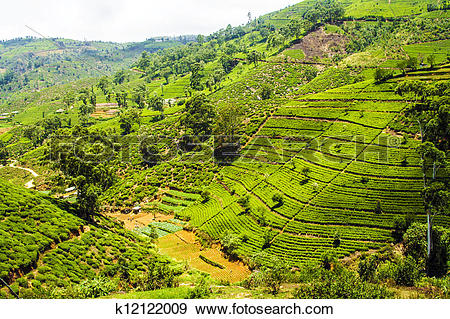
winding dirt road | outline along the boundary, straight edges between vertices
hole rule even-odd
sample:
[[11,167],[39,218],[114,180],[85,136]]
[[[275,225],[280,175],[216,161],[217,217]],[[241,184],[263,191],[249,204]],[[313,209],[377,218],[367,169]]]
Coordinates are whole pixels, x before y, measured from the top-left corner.
[[[29,189],[35,187],[34,180],[34,178],[38,177],[39,175],[34,170],[27,168],[21,167],[16,165],[17,161],[16,159],[15,161],[14,161],[8,165],[10,167],[23,170],[28,172],[34,177],[33,179],[26,183],[25,184],[24,186]],[[0,166],[0,168],[4,167],[5,166]]]

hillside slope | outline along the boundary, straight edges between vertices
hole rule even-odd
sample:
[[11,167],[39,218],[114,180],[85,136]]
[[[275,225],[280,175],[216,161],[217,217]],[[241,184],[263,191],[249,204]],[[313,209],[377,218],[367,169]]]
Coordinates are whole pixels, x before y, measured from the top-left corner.
[[[418,142],[393,132],[390,127],[409,102],[393,92],[398,82],[405,78],[400,77],[382,84],[367,81],[296,99],[276,109],[243,149],[240,158],[222,170],[219,179],[210,186],[212,197],[207,203],[182,210],[181,215],[190,219],[192,224],[218,240],[226,230],[241,234],[246,234],[248,239],[240,243],[239,250],[243,256],[250,256],[261,251],[278,256],[292,265],[300,265],[312,259],[319,259],[324,252],[332,251],[339,257],[347,256],[355,251],[379,248],[392,241],[391,233],[396,217],[411,214],[419,221],[425,222],[424,209],[421,194],[423,183],[419,156],[414,149]],[[448,66],[427,75],[428,80],[440,79],[450,72]],[[438,224],[450,226],[450,218],[442,217],[437,220]],[[246,196],[250,200],[250,210],[238,201]],[[283,196],[283,202],[274,201],[275,193]],[[412,73],[409,78],[417,76]]]
[[[22,298],[35,298],[64,296],[68,298],[84,298],[93,296],[74,295],[78,285],[88,280],[100,280],[99,286],[108,278],[112,281],[102,288],[117,292],[118,279],[126,269],[127,277],[136,272],[143,276],[151,269],[160,268],[162,282],[171,269],[163,275],[166,265],[171,265],[170,261],[156,253],[154,246],[149,240],[136,237],[133,233],[124,230],[121,226],[103,218],[97,219],[97,223],[89,223],[73,214],[69,205],[56,200],[8,183],[0,179],[0,256],[0,278],[11,284],[12,289]],[[0,291],[1,298],[8,297],[8,289],[4,287]]]

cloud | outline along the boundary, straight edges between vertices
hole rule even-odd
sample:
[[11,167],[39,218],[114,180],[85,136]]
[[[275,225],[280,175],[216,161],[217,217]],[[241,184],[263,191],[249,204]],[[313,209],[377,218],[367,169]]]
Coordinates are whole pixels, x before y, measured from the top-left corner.
[[38,36],[24,26],[28,25],[46,36],[70,38],[80,40],[97,40],[123,42],[142,41],[150,37],[162,35],[201,34],[209,34],[227,26],[228,24],[237,25],[247,22],[247,12],[251,12],[253,17],[277,10],[300,1],[300,0],[205,0],[130,0],[126,1],[112,0],[72,0],[68,1],[60,0],[42,0],[38,1],[14,0],[1,3],[3,15],[0,21],[0,39],[9,39],[21,36]]

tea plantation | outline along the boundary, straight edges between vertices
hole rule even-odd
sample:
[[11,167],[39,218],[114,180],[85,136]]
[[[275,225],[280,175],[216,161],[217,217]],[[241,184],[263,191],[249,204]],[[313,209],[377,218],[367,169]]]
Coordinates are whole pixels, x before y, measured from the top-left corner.
[[[395,217],[414,214],[417,220],[425,223],[424,207],[421,195],[423,181],[419,155],[413,149],[418,142],[390,133],[389,127],[410,102],[395,94],[394,90],[402,78],[397,78],[382,84],[366,81],[313,95],[299,96],[290,102],[277,108],[242,151],[242,157],[221,170],[221,178],[209,186],[212,196],[207,203],[185,209],[179,214],[191,219],[192,224],[217,239],[227,230],[248,235],[248,240],[241,242],[238,249],[243,256],[249,256],[263,250],[270,254],[278,256],[294,266],[319,258],[327,251],[334,251],[338,257],[348,256],[356,251],[380,248],[391,241]],[[443,74],[449,74],[446,67],[432,73],[427,73],[427,77],[440,79]],[[450,227],[450,217],[437,217],[437,224]],[[239,198],[249,196],[249,208],[239,204]],[[273,200],[275,194],[281,194],[283,199],[281,203]]]

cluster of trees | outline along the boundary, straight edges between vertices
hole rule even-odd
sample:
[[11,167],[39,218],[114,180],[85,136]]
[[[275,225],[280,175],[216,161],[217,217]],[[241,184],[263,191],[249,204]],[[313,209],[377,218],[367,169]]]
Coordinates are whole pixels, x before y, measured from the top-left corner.
[[91,134],[88,129],[76,125],[65,138],[57,137],[50,140],[46,150],[46,156],[56,168],[60,170],[64,175],[66,184],[75,186],[77,191],[77,199],[78,209],[80,216],[86,219],[91,219],[94,214],[98,212],[99,208],[99,195],[113,184],[115,175],[113,168],[108,164],[115,156],[114,151],[111,147],[107,147],[111,143],[106,138],[106,132],[98,132],[98,134]]
[[[52,135],[58,132],[63,126],[63,122],[60,117],[56,116],[49,116],[39,121],[35,124],[27,126],[23,128],[23,136],[29,139],[35,147],[42,145],[45,140]],[[67,125],[71,123],[66,123]]]
[[309,21],[313,24],[322,23],[333,23],[342,19],[344,15],[345,11],[343,5],[339,1],[335,0],[322,0],[315,2],[313,6],[306,11],[303,15],[304,19]]
[[442,81],[434,83],[427,83],[422,81],[412,80],[408,80],[400,83],[395,90],[397,94],[409,96],[415,100],[415,103],[407,110],[406,114],[411,122],[416,122],[422,142],[417,148],[421,161],[424,187],[422,193],[427,215],[428,230],[427,231],[427,252],[428,262],[427,271],[429,275],[435,275],[439,274],[434,261],[439,253],[433,241],[433,223],[435,216],[448,212],[450,192],[448,182],[438,173],[447,171],[449,166],[448,155],[450,136],[449,122],[450,116],[450,81]]

